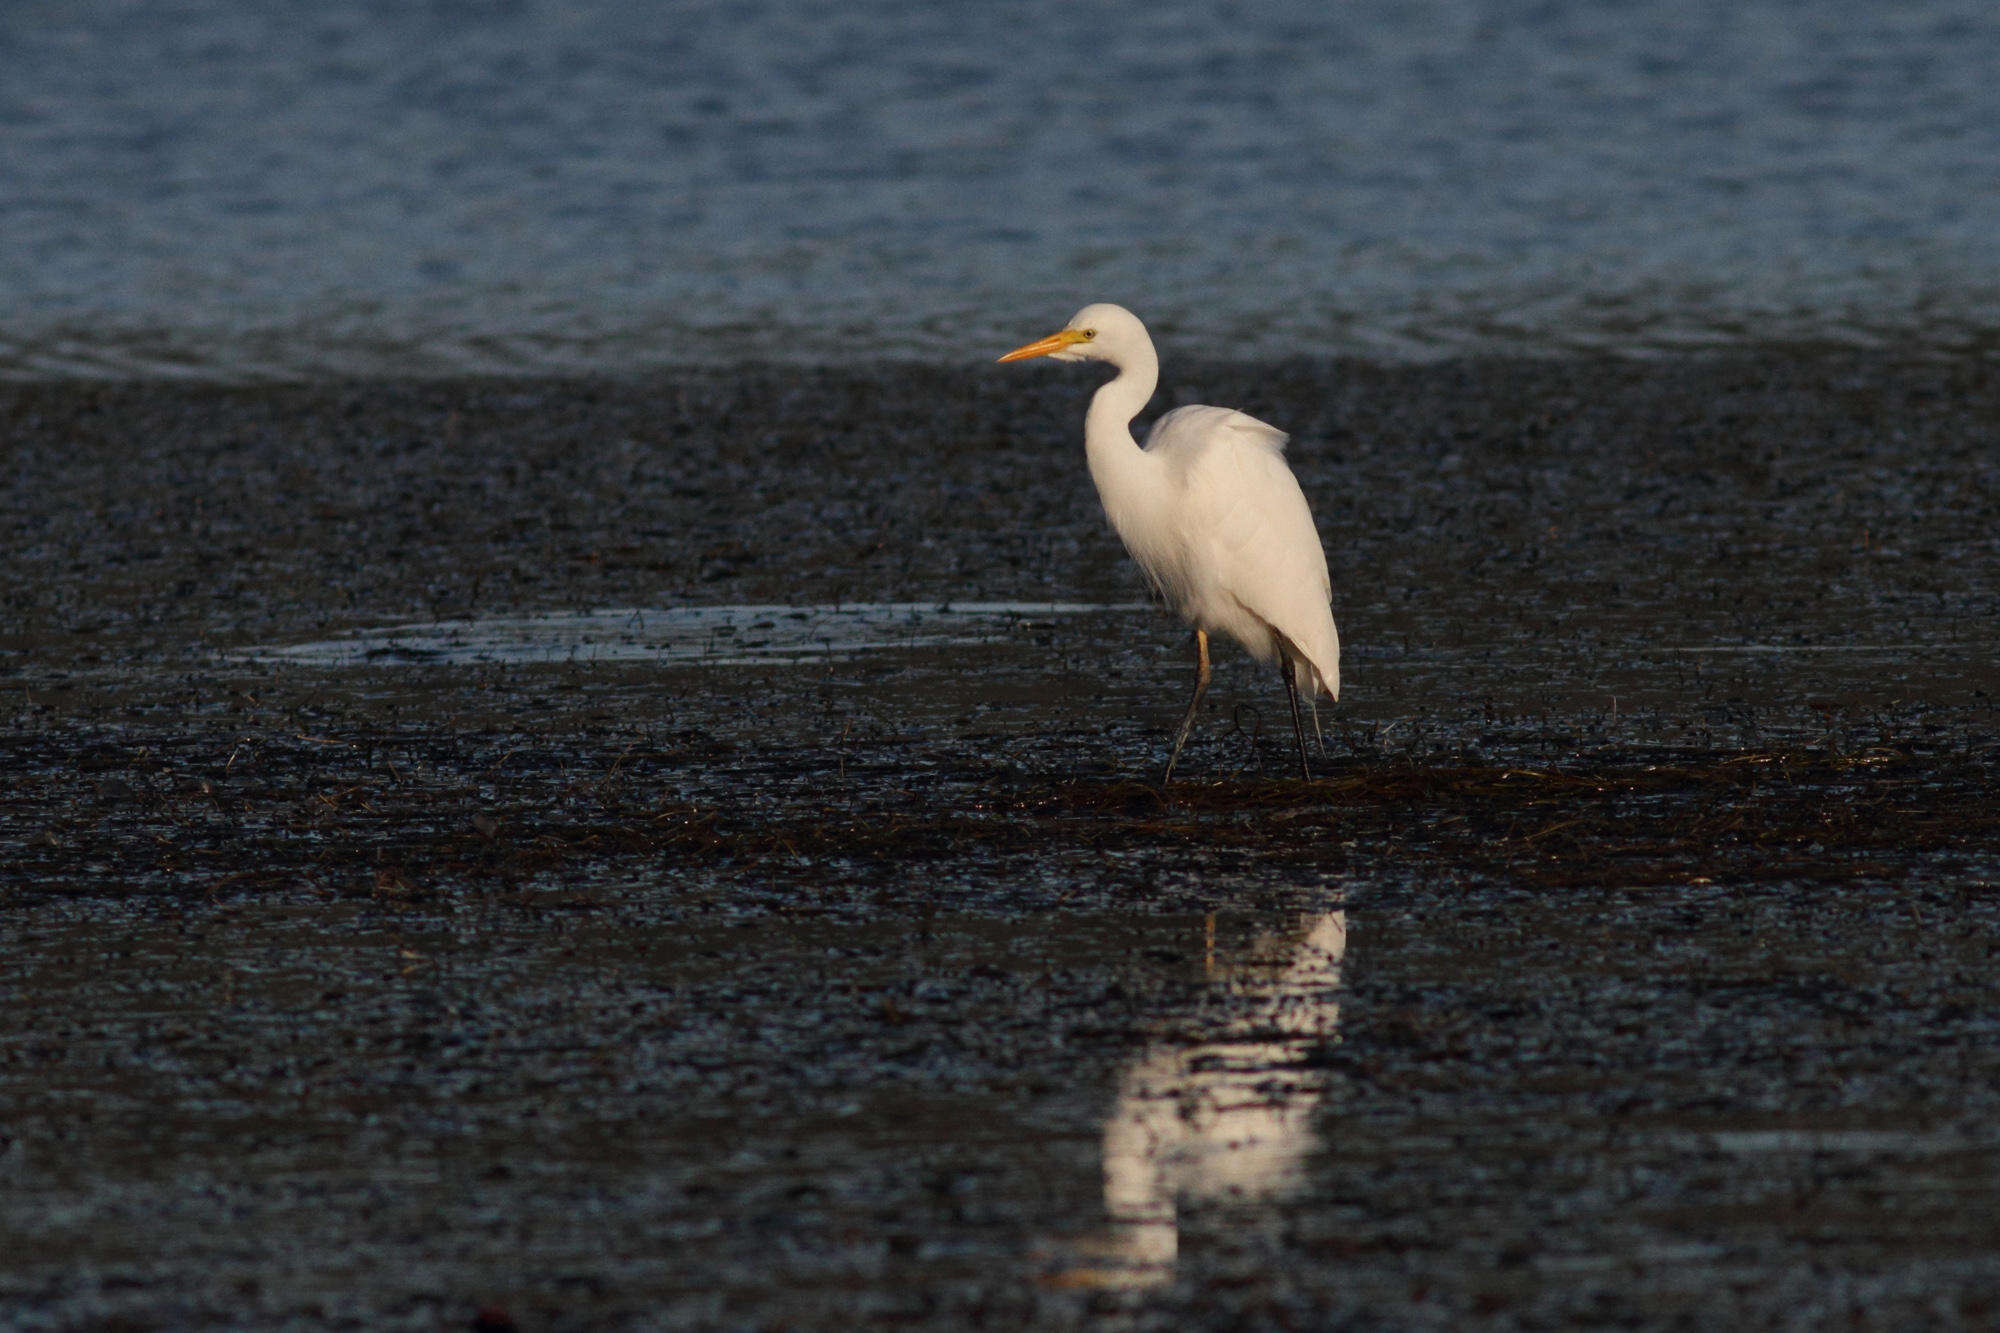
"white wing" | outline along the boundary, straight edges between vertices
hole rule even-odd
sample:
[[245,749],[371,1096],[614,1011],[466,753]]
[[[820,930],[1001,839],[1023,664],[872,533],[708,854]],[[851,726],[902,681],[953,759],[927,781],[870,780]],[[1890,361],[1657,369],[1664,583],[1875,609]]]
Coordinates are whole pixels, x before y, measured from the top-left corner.
[[1207,628],[1229,633],[1262,659],[1281,649],[1273,631],[1309,664],[1316,681],[1301,673],[1301,685],[1338,695],[1338,639],[1330,608],[1330,582],[1323,549],[1305,497],[1282,455],[1286,434],[1242,412],[1198,405],[1163,415],[1149,436],[1146,450],[1165,461],[1178,481],[1178,528],[1185,538],[1183,611]]

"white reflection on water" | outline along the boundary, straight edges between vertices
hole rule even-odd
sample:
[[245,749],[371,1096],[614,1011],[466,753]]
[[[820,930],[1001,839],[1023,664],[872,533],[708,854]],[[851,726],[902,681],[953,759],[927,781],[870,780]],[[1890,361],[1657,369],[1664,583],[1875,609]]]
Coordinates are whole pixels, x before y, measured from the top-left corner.
[[1060,617],[1144,609],[1140,603],[1108,604],[1052,602],[907,602],[816,605],[733,605],[672,608],[620,608],[479,619],[446,620],[354,630],[329,639],[301,644],[251,647],[231,654],[235,660],[322,666],[368,666],[645,661],[670,664],[716,666],[796,662],[896,649],[977,645],[1004,641]]
[[1230,1017],[1220,1036],[1195,1042],[1159,1039],[1125,1070],[1103,1137],[1105,1206],[1110,1227],[1090,1246],[1087,1264],[1064,1275],[1068,1284],[1131,1288],[1153,1285],[1170,1279],[1179,1253],[1181,1207],[1190,1204],[1252,1205],[1279,1201],[1300,1187],[1302,1161],[1319,1143],[1314,1120],[1325,1093],[1325,1072],[1306,1061],[1311,1051],[1333,1039],[1339,1023],[1338,992],[1347,931],[1344,910],[1304,918],[1289,947],[1267,938],[1252,961],[1230,967],[1219,982]]

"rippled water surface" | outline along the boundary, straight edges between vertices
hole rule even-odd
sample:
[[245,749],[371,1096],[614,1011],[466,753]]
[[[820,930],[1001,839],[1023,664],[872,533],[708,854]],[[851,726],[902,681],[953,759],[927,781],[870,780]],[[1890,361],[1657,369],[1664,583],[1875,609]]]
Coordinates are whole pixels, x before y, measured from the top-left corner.
[[1155,321],[1180,350],[1256,355],[1335,351],[1408,359],[1462,350],[1676,350],[1785,340],[1985,349],[2000,315],[1992,162],[2000,161],[2000,30],[1986,4],[1671,0],[1527,6],[1448,0],[1168,8],[1116,0],[1075,5],[534,2],[488,6],[75,1],[8,5],[0,22],[0,372],[263,374],[595,369],[752,357],[976,359],[1020,341],[1089,299],[1120,299]]

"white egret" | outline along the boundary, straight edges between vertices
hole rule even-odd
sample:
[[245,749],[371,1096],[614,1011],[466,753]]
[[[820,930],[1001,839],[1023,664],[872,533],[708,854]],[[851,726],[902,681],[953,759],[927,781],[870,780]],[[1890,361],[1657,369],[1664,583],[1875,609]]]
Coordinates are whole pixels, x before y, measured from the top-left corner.
[[1154,394],[1159,359],[1140,319],[1116,304],[1092,304],[1079,311],[1062,330],[999,357],[1001,363],[1046,355],[1062,361],[1103,360],[1119,372],[1095,392],[1085,419],[1086,458],[1105,513],[1129,553],[1168,604],[1195,627],[1196,685],[1168,761],[1165,778],[1169,782],[1209,680],[1208,635],[1226,632],[1260,662],[1276,658],[1287,689],[1302,775],[1310,778],[1298,696],[1338,698],[1338,637],[1330,606],[1330,583],[1324,552],[1306,500],[1282,453],[1288,435],[1242,412],[1210,406],[1184,406],[1159,417],[1141,449],[1129,424]]

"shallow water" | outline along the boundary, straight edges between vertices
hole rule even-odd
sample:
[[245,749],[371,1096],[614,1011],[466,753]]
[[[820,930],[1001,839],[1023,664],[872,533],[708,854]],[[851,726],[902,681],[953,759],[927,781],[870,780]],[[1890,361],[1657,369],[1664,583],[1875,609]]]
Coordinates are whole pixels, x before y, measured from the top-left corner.
[[1976,0],[1887,8],[1864,0],[1600,3],[1499,7],[1473,0],[1360,0],[1167,13],[1131,0],[1040,6],[753,3],[725,0],[663,8],[624,0],[414,8],[335,0],[303,16],[237,0],[149,6],[77,0],[1,11],[0,374],[217,377],[594,372],[751,359],[980,361],[1043,331],[1089,299],[1121,300],[1155,323],[1177,355],[1436,357],[1479,352],[1681,352],[1801,343],[1986,353],[2000,324],[2000,234],[1991,223],[1991,162],[2000,159],[2000,31]]
[[[686,373],[652,382],[375,383],[303,388],[40,384],[5,391],[14,580],[0,609],[0,856],[0,1324],[462,1328],[482,1308],[523,1328],[907,1324],[1146,1328],[1587,1322],[1897,1326],[1981,1322],[2000,1301],[2000,1051],[1990,977],[1999,928],[2000,473],[1989,445],[2000,379],[1989,365],[1829,357],[1683,363],[1195,366],[1182,386],[1292,426],[1291,456],[1326,534],[1349,670],[1310,784],[1294,780],[1276,682],[1228,652],[1174,788],[1156,782],[1189,677],[1182,629],[1149,609],[1094,504],[1073,437],[1084,384],[932,370]],[[780,606],[852,650],[800,653]],[[774,652],[686,654],[722,625]]]
[[1112,615],[1143,609],[1143,603],[1114,606],[1082,603],[944,602],[622,608],[471,620],[449,620],[353,630],[329,640],[248,648],[231,655],[236,661],[312,665],[407,663],[440,664],[634,661],[730,667],[762,663],[798,663],[881,651],[977,647],[1010,637],[1046,633],[1054,617]]

